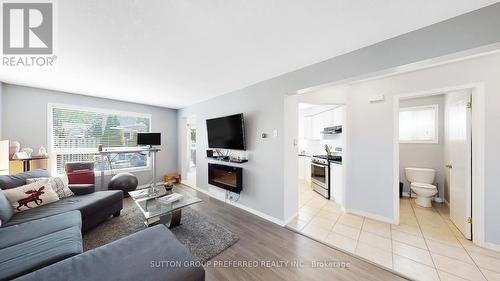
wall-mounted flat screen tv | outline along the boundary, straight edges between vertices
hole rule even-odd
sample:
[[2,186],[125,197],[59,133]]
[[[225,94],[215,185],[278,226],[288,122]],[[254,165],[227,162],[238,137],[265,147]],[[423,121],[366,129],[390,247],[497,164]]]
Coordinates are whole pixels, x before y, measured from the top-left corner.
[[236,114],[234,115],[211,119],[206,120],[207,127],[208,143],[209,148],[218,149],[246,150],[245,135],[244,121],[243,114]]

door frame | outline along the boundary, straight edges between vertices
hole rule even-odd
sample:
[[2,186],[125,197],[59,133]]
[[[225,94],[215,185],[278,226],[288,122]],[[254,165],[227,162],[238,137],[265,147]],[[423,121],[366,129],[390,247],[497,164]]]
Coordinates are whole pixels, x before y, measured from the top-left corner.
[[[394,165],[393,167],[394,175],[399,175],[399,104],[401,99],[431,96],[442,93],[463,90],[471,90],[473,107],[471,119],[472,129],[472,188],[471,192],[472,198],[472,215],[473,219],[472,230],[473,243],[484,247],[488,247],[484,241],[484,218],[485,214],[484,205],[485,198],[484,189],[484,166],[485,123],[485,98],[484,83],[479,82],[475,83],[455,86],[408,93],[404,93],[393,96],[394,125],[393,140],[393,161]],[[399,224],[399,178],[395,176],[393,185],[394,185],[393,199],[394,201],[394,217]]]

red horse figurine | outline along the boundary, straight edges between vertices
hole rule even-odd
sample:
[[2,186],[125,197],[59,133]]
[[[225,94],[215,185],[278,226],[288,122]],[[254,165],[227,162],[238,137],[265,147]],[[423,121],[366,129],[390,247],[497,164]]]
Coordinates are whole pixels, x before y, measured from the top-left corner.
[[17,208],[18,211],[20,211],[20,208],[24,206],[28,208],[32,208],[31,207],[27,205],[31,202],[35,202],[38,206],[39,205],[43,202],[42,199],[39,198],[44,192],[45,187],[43,186],[36,190],[29,190],[24,193],[30,195],[26,197],[21,199],[16,202],[20,205]]

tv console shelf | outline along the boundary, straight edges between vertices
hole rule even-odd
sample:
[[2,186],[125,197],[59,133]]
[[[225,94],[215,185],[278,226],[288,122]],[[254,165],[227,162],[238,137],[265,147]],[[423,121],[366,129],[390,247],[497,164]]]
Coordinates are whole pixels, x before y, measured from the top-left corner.
[[219,162],[232,163],[240,164],[248,162],[248,160],[243,160],[239,161],[235,160],[231,160],[227,158],[226,159],[218,157],[206,157],[206,159],[217,161]]

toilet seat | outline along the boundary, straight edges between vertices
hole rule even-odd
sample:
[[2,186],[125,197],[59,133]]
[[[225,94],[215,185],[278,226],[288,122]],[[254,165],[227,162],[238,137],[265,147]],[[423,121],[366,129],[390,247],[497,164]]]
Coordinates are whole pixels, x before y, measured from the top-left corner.
[[415,182],[417,183],[411,183],[411,186],[414,187],[419,188],[432,189],[436,189],[438,188],[434,185],[425,183],[421,183]]

